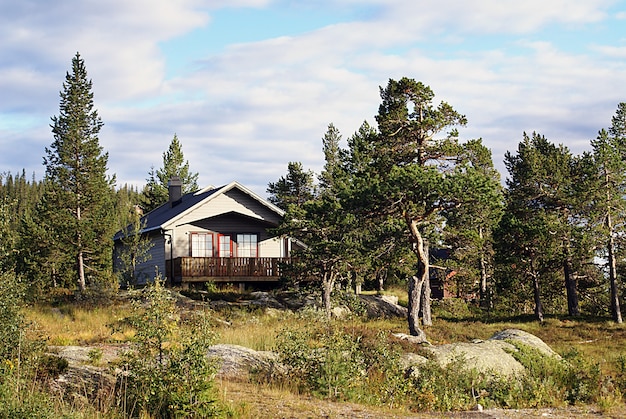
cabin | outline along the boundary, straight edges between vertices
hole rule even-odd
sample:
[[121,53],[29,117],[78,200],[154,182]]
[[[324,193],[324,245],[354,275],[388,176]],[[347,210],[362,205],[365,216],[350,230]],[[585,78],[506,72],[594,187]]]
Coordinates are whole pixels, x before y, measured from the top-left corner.
[[[188,287],[192,284],[208,282],[239,284],[240,288],[245,288],[246,284],[255,283],[259,284],[276,283],[281,279],[281,266],[290,262],[292,240],[274,235],[269,230],[278,226],[284,214],[283,210],[264,199],[236,181],[220,187],[210,187],[182,195],[182,181],[174,176],[169,183],[169,201],[145,215],[141,219],[141,234],[152,243],[146,260],[136,265],[134,278],[139,286],[153,279],[158,272],[169,284]],[[124,251],[123,232],[119,231],[114,238],[114,258],[116,266],[121,266],[120,254]]]

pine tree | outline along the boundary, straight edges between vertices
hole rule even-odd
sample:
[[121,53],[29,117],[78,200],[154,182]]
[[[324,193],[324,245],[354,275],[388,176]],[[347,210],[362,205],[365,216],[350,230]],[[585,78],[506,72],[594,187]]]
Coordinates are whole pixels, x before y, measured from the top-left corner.
[[80,291],[85,291],[88,283],[95,284],[111,278],[111,237],[115,227],[112,200],[114,178],[107,176],[108,153],[104,153],[99,143],[98,135],[103,125],[93,103],[92,81],[88,79],[84,61],[78,53],[72,60],[72,71],[67,73],[60,96],[59,116],[53,116],[51,125],[54,141],[46,151],[44,162],[46,169],[46,188],[43,199],[39,207],[38,221],[48,228],[54,240],[51,244],[54,248],[50,253],[62,255],[65,262],[64,269],[72,271],[71,275]]
[[[432,105],[434,94],[428,86],[405,77],[398,81],[390,80],[386,87],[380,89],[382,101],[376,118],[380,134],[372,138],[373,156],[368,175],[354,180],[355,200],[352,205],[382,224],[390,219],[403,224],[408,243],[417,260],[416,273],[409,278],[409,330],[412,335],[423,335],[419,325],[419,317],[421,312],[423,325],[431,325],[430,308],[429,260],[427,237],[436,231],[435,225],[441,227],[440,212],[451,198],[455,201],[462,197],[451,197],[449,192],[453,177],[445,175],[450,161],[460,150],[458,143],[458,133],[453,126],[466,124],[466,118],[454,110],[449,104],[442,102],[437,106]],[[434,138],[444,132],[443,138]]]
[[590,193],[589,200],[592,204],[591,217],[598,229],[601,253],[607,262],[610,291],[610,309],[613,320],[619,323],[623,323],[620,305],[617,269],[617,260],[618,242],[626,222],[626,203],[624,196],[626,189],[626,103],[622,102],[618,106],[615,114],[612,119],[612,124],[608,131],[603,129],[599,133],[597,138],[591,142],[593,149],[592,155],[593,163],[590,182],[586,184],[586,188]]
[[314,197],[315,193],[313,182],[314,175],[312,171],[303,169],[302,163],[298,162],[289,162],[286,176],[282,176],[278,181],[269,183],[267,189],[269,195],[268,200],[279,207],[285,210],[291,205],[301,205]]
[[178,176],[182,183],[182,190],[183,194],[195,191],[199,189],[197,182],[199,174],[190,172],[189,162],[185,160],[181,143],[175,133],[167,151],[163,153],[163,167],[155,171],[152,167],[143,193],[144,198],[143,201],[146,211],[150,211],[168,201],[168,182],[174,176]]

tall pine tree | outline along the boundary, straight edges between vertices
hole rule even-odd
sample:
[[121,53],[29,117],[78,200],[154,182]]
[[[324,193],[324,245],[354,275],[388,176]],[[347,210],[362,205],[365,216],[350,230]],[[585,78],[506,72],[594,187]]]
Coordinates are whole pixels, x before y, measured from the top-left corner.
[[592,205],[592,219],[598,227],[601,255],[607,262],[610,291],[610,309],[613,320],[622,324],[622,318],[619,295],[617,268],[617,260],[618,242],[622,237],[621,232],[626,224],[626,202],[624,198],[626,191],[626,103],[622,102],[618,106],[617,110],[612,119],[612,124],[608,131],[601,130],[596,139],[592,141],[593,174],[587,188],[591,192],[590,201]]
[[88,284],[96,284],[102,280],[111,278],[111,239],[114,228],[113,194],[114,178],[107,176],[108,153],[104,153],[99,143],[98,135],[103,125],[93,103],[92,81],[88,79],[84,61],[78,52],[72,60],[72,71],[67,73],[60,96],[59,116],[53,116],[51,126],[54,140],[46,152],[44,163],[46,170],[46,188],[39,210],[38,221],[46,226],[54,239],[51,243],[50,255],[60,256],[65,263],[63,267],[81,291],[85,291]]
[[150,171],[146,186],[143,192],[144,197],[143,202],[146,211],[150,211],[163,204],[168,201],[168,182],[173,176],[178,176],[182,182],[183,194],[195,191],[199,188],[197,182],[199,174],[190,172],[189,163],[184,157],[181,143],[175,133],[167,151],[163,153],[163,167],[155,171],[153,167]]
[[382,101],[376,118],[380,134],[372,138],[373,159],[368,169],[368,174],[354,181],[355,201],[351,204],[361,208],[361,212],[381,224],[391,219],[403,224],[403,230],[408,238],[410,248],[417,260],[416,273],[409,278],[409,330],[412,335],[424,335],[418,324],[421,312],[423,325],[431,325],[429,270],[428,235],[441,227],[440,212],[450,203],[449,199],[456,200],[460,197],[450,197],[450,187],[454,182],[454,176],[449,176],[449,167],[460,151],[457,130],[451,127],[466,124],[466,118],[454,110],[449,104],[442,102],[437,106],[433,105],[434,93],[430,88],[422,83],[405,77],[398,81],[390,79],[388,85],[380,89]]

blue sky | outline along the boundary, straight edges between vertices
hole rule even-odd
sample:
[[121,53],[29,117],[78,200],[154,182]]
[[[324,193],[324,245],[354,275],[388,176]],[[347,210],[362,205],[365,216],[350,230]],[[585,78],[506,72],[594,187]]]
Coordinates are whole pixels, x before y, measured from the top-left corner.
[[303,2],[260,0],[57,0],[53,9],[46,0],[0,1],[0,173],[22,171],[42,177],[44,149],[51,144],[50,117],[58,114],[59,92],[75,52],[81,52],[94,86],[95,104],[105,124],[99,142],[109,154],[109,172],[116,175],[118,184],[143,185],[152,165],[157,169],[175,132],[193,171],[200,173],[200,186],[224,184],[236,179],[264,196],[266,185],[284,175],[289,161],[299,161],[317,173],[323,165],[321,140],[330,122],[348,139],[366,119],[372,125],[380,102],[379,89],[391,78],[411,77],[432,87],[436,102],[447,101],[468,118],[468,126],[460,130],[460,139],[481,138],[492,151],[495,164],[504,176],[503,153],[515,150],[524,132],[537,132],[577,153],[587,150],[600,129],[608,126],[619,102],[626,101],[626,1],[594,0],[464,0],[348,0]]

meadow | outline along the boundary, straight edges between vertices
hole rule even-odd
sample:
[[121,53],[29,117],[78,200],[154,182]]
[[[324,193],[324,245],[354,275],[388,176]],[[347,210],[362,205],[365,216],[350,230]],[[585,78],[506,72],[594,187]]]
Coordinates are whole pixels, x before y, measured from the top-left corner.
[[[548,316],[541,324],[529,316],[488,315],[459,300],[444,300],[433,304],[434,325],[425,329],[430,342],[434,345],[485,339],[504,329],[517,328],[536,335],[561,355],[575,363],[575,368],[558,380],[547,377],[523,384],[534,392],[531,396],[523,390],[486,399],[494,407],[534,408],[584,406],[597,414],[617,417],[626,412],[622,395],[626,386],[626,326],[601,317],[582,317]],[[432,383],[433,394],[426,398],[408,397],[409,393],[419,391],[414,385],[408,390],[403,382],[389,383],[390,365],[379,367],[378,376],[350,392],[327,392],[329,374],[340,387],[342,374],[347,376],[345,383],[350,383],[348,367],[342,364],[343,355],[336,359],[338,365],[329,367],[309,382],[295,378],[278,380],[256,375],[245,381],[215,380],[215,386],[224,416],[246,418],[261,415],[268,417],[316,417],[309,410],[324,405],[331,417],[350,417],[350,413],[362,409],[374,415],[404,417],[448,408],[452,411],[470,409],[467,398],[449,394],[449,387],[462,387],[469,377],[457,372],[433,371],[434,376],[446,375],[446,381]],[[240,345],[259,351],[284,351],[286,333],[307,343],[315,339],[311,351],[299,354],[304,359],[323,346],[343,354],[349,351],[362,355],[363,348],[374,348],[375,357],[384,351],[416,351],[411,345],[393,340],[392,333],[407,333],[406,319],[365,319],[359,316],[334,321],[323,326],[339,332],[298,335],[299,331],[315,329],[322,323],[315,313],[298,313],[233,305],[208,312],[215,343]],[[125,299],[103,305],[69,303],[32,305],[26,308],[26,318],[30,324],[29,333],[33,339],[43,340],[47,345],[100,347],[124,345],[135,339],[136,329],[112,328],[131,311],[131,303]],[[119,417],[110,409],[95,408],[78,412],[61,400],[53,400],[57,410],[67,417]],[[383,387],[394,387],[407,397],[382,398]],[[584,382],[589,389],[572,391],[569,387],[577,381]],[[400,302],[407,301],[402,289],[395,289],[390,292],[400,296]],[[548,371],[553,366],[541,366]],[[237,299],[230,293],[228,299]],[[480,377],[473,376],[474,383]]]

